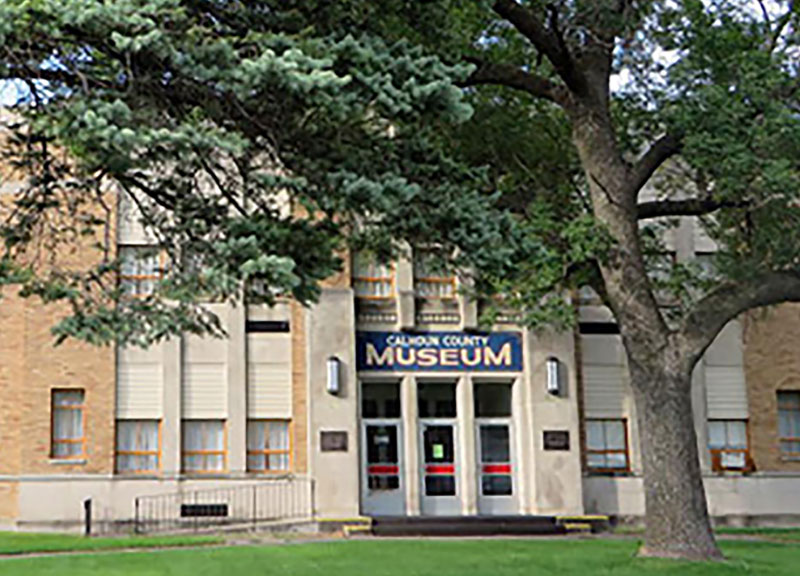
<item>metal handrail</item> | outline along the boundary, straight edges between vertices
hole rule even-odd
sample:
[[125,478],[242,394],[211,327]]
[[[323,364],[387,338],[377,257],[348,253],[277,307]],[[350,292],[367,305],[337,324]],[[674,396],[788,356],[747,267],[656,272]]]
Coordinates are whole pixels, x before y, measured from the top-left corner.
[[288,476],[261,479],[257,482],[220,488],[183,490],[177,492],[136,497],[134,501],[135,532],[139,534],[161,532],[197,531],[216,528],[246,526],[256,527],[261,524],[309,521],[315,517],[315,487],[313,478],[301,476]]

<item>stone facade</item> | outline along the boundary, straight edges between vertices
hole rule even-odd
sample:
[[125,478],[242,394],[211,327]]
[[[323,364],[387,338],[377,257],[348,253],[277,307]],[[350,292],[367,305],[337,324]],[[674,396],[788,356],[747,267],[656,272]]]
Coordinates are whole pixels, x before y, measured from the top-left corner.
[[778,436],[778,416],[777,391],[800,391],[800,304],[786,304],[779,307],[747,313],[744,329],[745,372],[748,385],[748,399],[750,412],[749,431],[752,455],[757,472],[800,472],[800,461],[792,461],[781,458]]
[[[292,474],[314,478],[318,511],[322,516],[349,518],[363,512],[364,472],[360,387],[365,381],[398,383],[404,409],[401,426],[403,509],[406,514],[420,514],[422,453],[416,395],[419,382],[456,382],[459,421],[456,426],[460,514],[481,512],[473,399],[474,384],[513,381],[514,513],[567,514],[592,513],[642,515],[643,499],[637,425],[629,393],[615,417],[628,419],[630,469],[617,476],[590,476],[585,460],[584,415],[589,413],[584,396],[590,381],[586,358],[591,348],[578,331],[557,334],[529,332],[510,321],[492,331],[518,331],[524,338],[524,369],[497,377],[472,371],[449,373],[395,371],[390,373],[358,372],[354,355],[357,331],[388,331],[400,334],[452,331],[477,334],[477,304],[455,294],[436,314],[419,314],[432,306],[415,291],[412,262],[404,258],[396,264],[392,297],[385,315],[362,319],[351,283],[350,260],[345,256],[343,270],[323,283],[320,302],[307,308],[294,301],[274,308],[213,306],[229,325],[231,340],[190,344],[190,338],[175,338],[141,354],[144,362],[158,363],[163,379],[161,471],[145,477],[114,475],[117,370],[121,352],[68,341],[56,348],[51,330],[62,309],[19,298],[9,286],[0,302],[0,524],[79,524],[82,499],[95,498],[98,518],[112,522],[130,520],[133,499],[143,494],[173,493],[191,488],[231,487],[264,479],[246,471],[247,369],[247,320],[289,321],[291,348],[291,400]],[[706,383],[702,377],[695,383],[695,415],[711,511],[714,516],[800,515],[800,510],[782,505],[800,483],[800,462],[781,459],[778,438],[777,391],[800,390],[800,305],[786,305],[772,310],[747,313],[741,320],[742,337],[728,338],[715,350],[717,373],[732,374],[743,370],[728,358],[743,351],[751,454],[755,464],[755,473],[713,474],[708,465]],[[229,469],[209,479],[181,473],[181,426],[185,361],[191,351],[201,360],[225,355]],[[51,458],[51,399],[52,389],[84,389],[85,459],[67,462]],[[563,394],[554,397],[545,390],[547,359],[556,358],[567,368]],[[337,395],[326,391],[327,359],[332,355],[341,360],[342,389]],[[349,445],[345,450],[322,450],[322,431],[345,434]],[[607,310],[582,306],[581,322],[613,323]],[[543,436],[545,431],[567,433],[567,449],[545,450]],[[140,229],[120,231],[120,244],[143,245],[150,242]],[[97,255],[76,249],[65,256],[74,264],[87,264]],[[607,344],[595,343],[595,354],[606,355],[599,364],[611,366]]]

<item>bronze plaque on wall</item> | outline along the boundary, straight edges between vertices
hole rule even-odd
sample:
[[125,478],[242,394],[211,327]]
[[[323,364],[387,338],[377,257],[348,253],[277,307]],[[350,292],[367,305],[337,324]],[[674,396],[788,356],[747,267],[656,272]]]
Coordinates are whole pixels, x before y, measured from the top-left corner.
[[543,438],[544,450],[563,451],[569,451],[570,447],[569,431],[561,431],[549,430],[543,432]]
[[348,433],[345,431],[320,431],[320,444],[322,452],[348,452]]

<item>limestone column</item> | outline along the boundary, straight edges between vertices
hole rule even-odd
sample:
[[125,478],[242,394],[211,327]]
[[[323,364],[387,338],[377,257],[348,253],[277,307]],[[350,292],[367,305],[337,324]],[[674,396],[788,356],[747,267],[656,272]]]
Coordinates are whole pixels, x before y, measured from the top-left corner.
[[228,312],[227,341],[227,398],[228,404],[227,415],[228,471],[234,475],[242,475],[246,473],[246,431],[247,409],[247,380],[246,331],[245,327],[246,317],[246,307],[241,304],[229,308]]
[[164,341],[162,345],[163,411],[161,445],[162,472],[165,477],[169,478],[177,476],[181,469],[181,424],[182,420],[181,403],[183,342],[181,337],[176,336]]
[[415,302],[413,272],[413,265],[410,260],[403,258],[398,258],[395,264],[395,286],[397,294],[399,316],[398,321],[400,328],[404,329],[413,328],[416,322],[415,317]]
[[529,385],[529,380],[522,375],[514,380],[512,387],[512,436],[511,441],[513,469],[513,487],[519,511],[523,514],[533,514],[535,504],[534,493],[529,481],[534,477],[533,471],[534,445],[534,437],[531,420],[531,407]]
[[402,378],[401,385],[402,430],[403,436],[403,463],[406,507],[406,515],[419,515],[421,511],[420,506],[420,466],[418,420],[417,389],[416,379],[410,375]]
[[473,390],[472,379],[465,374],[458,382],[456,386],[457,426],[456,434],[458,447],[457,457],[458,471],[458,481],[460,488],[460,495],[463,515],[477,515],[477,492],[475,431]]

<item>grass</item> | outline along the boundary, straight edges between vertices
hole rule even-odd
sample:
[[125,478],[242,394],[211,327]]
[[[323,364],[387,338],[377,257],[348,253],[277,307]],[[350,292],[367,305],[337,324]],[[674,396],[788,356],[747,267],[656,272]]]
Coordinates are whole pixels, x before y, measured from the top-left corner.
[[720,535],[751,536],[771,540],[777,540],[793,542],[800,542],[800,528],[782,528],[760,527],[721,527],[715,530],[716,534]]
[[21,554],[43,552],[78,551],[95,551],[126,548],[195,546],[223,543],[224,539],[218,536],[196,535],[182,536],[147,536],[88,538],[78,535],[46,533],[0,532],[0,554]]
[[[750,536],[756,539],[785,541],[788,542],[800,542],[800,528],[755,527],[719,527],[715,529],[715,534],[723,539],[727,536]],[[624,526],[620,526],[614,529],[614,534],[634,536],[641,535],[645,532],[642,527]]]
[[226,574],[290,575],[295,576],[361,575],[380,576],[523,576],[584,576],[588,574],[604,576],[730,576],[748,574],[768,576],[796,575],[800,561],[800,546],[773,542],[729,541],[722,544],[728,562],[711,564],[635,559],[637,544],[634,540],[499,540],[409,540],[379,541],[371,540],[311,543],[285,546],[211,548],[207,549],[16,559],[0,561],[0,572],[5,576],[163,576],[214,576]]

